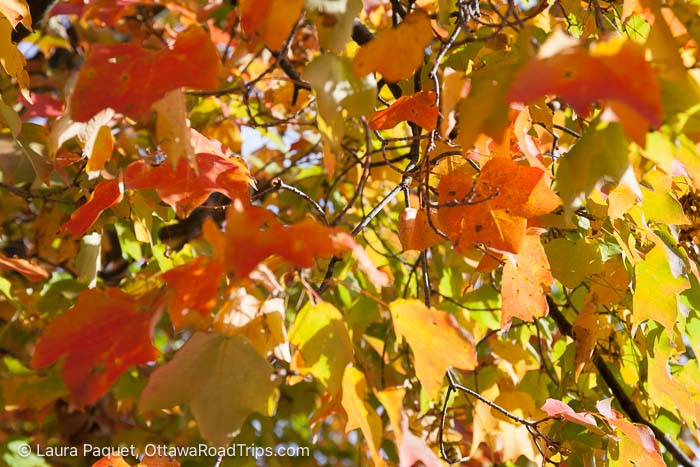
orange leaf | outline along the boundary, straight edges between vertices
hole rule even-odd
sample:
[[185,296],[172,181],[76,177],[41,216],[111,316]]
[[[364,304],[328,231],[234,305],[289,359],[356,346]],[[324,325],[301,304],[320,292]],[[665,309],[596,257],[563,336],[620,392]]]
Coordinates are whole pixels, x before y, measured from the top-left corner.
[[272,212],[266,209],[245,204],[239,200],[235,200],[232,206],[227,211],[226,232],[221,232],[211,220],[207,219],[203,226],[204,236],[214,249],[219,259],[229,271],[233,272],[240,278],[246,277],[262,260],[272,255],[278,255],[298,267],[308,268],[313,266],[316,258],[334,256],[338,251],[349,249],[349,242],[342,231],[323,226],[310,219],[306,219],[299,223],[289,226],[282,226]]
[[398,340],[404,337],[413,352],[417,377],[429,398],[434,399],[438,396],[445,374],[446,369],[450,366],[467,370],[473,369],[477,366],[476,352],[472,336],[462,329],[453,316],[446,312],[426,307],[421,301],[400,299],[393,302],[389,305],[394,329]]
[[[620,453],[620,463],[623,465],[641,465],[653,467],[654,466],[662,467],[666,465],[661,455],[654,435],[651,429],[644,425],[635,424],[621,417],[619,412],[611,407],[611,403],[612,399],[608,399],[597,402],[596,406],[598,410],[614,428],[618,429],[622,435]],[[626,444],[623,449],[623,444]]]
[[2,254],[0,254],[0,270],[13,270],[21,274],[32,282],[39,282],[49,277],[49,273],[42,267],[32,263],[25,259],[17,258],[9,258]]
[[69,230],[74,240],[84,234],[94,223],[103,211],[119,203],[123,197],[123,184],[117,179],[114,180],[101,182],[98,184],[86,203],[79,207],[71,216],[69,220],[61,226],[61,231]]
[[[167,284],[170,294],[168,312],[172,323],[177,330],[191,324],[196,325],[204,319],[210,318],[210,312],[216,304],[216,297],[220,282],[224,272],[223,266],[218,261],[211,261],[204,257],[198,257],[189,263],[163,273],[163,278]],[[196,312],[199,316],[191,316]]]
[[424,129],[428,131],[435,129],[437,123],[438,113],[436,102],[436,94],[432,91],[421,91],[412,96],[402,96],[386,109],[376,112],[370,123],[370,128],[374,130],[380,130],[392,128],[402,121],[410,121],[420,126]]
[[250,180],[248,169],[244,162],[237,158],[228,158],[218,154],[199,153],[195,157],[197,172],[192,169],[186,159],[180,158],[175,169],[170,163],[164,163],[156,167],[149,166],[144,160],[134,162],[128,166],[125,172],[125,184],[128,188],[137,189],[156,189],[162,200],[176,210],[178,217],[187,217],[193,210],[204,202],[211,193],[216,192],[222,193],[231,198],[247,197]]
[[[508,101],[528,102],[545,95],[557,95],[565,101],[578,113],[583,116],[587,115],[592,104],[600,100],[620,101],[643,117],[655,127],[660,126],[662,115],[659,82],[650,64],[646,61],[644,48],[636,43],[618,37],[605,42],[599,42],[590,50],[575,46],[568,46],[551,54],[534,59],[520,69],[513,80],[507,96]],[[554,34],[550,41],[563,41],[562,36]],[[541,48],[546,49],[547,43]]]
[[406,250],[422,250],[430,247],[444,240],[440,235],[436,233],[430,223],[431,220],[435,228],[440,228],[439,221],[436,210],[431,210],[431,218],[429,222],[427,212],[425,209],[417,210],[414,208],[406,208],[399,216],[398,234],[402,247]]
[[396,27],[379,32],[375,38],[360,48],[353,60],[353,71],[360,77],[372,72],[379,72],[387,82],[396,82],[410,77],[421,64],[423,60],[424,50],[433,38],[433,32],[430,18],[424,10],[416,10],[405,17],[404,21]]
[[102,109],[111,108],[135,119],[149,111],[152,104],[163,97],[170,91],[184,86],[201,89],[212,90],[217,88],[221,65],[216,47],[211,43],[208,33],[198,27],[192,27],[179,34],[172,48],[158,51],[147,50],[138,43],[119,44],[110,46],[97,44],[93,47],[81,68],[71,100],[72,118],[77,121],[86,121]]
[[158,307],[153,296],[149,294],[140,299],[113,288],[101,289],[87,289],[80,294],[74,306],[54,320],[45,330],[36,347],[31,362],[32,368],[43,368],[65,357],[61,375],[70,392],[72,401],[81,406],[96,402],[126,369],[132,366],[149,362],[157,359],[158,351],[151,343],[152,322]]
[[121,455],[115,455],[111,454],[104,457],[95,463],[94,463],[92,467],[131,467],[131,465],[126,462]]
[[241,12],[241,24],[246,34],[257,34],[269,49],[276,50],[281,48],[298,19],[303,7],[303,0],[242,0],[240,4]]
[[460,172],[454,172],[442,177],[438,188],[440,204],[452,203],[457,205],[443,206],[437,211],[442,229],[452,241],[458,251],[463,252],[479,244],[503,251],[517,253],[522,245],[527,225],[527,219],[551,212],[560,204],[560,200],[548,186],[549,175],[543,169],[525,166],[505,158],[495,158],[488,161],[484,166],[477,181],[473,183],[470,175]]
[[538,234],[534,233],[529,233],[525,236],[522,248],[515,258],[515,264],[511,261],[506,261],[503,271],[501,290],[502,294],[502,303],[501,326],[506,331],[510,326],[512,318],[516,317],[525,321],[529,321],[546,315],[548,310],[546,300],[546,293],[549,289],[554,279],[551,273],[548,260]]

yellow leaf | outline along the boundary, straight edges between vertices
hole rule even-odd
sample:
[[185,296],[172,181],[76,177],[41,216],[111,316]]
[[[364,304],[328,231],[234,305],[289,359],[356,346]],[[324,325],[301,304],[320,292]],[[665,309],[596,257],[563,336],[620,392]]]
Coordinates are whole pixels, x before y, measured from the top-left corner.
[[353,62],[353,69],[358,76],[363,76],[371,72],[379,72],[388,82],[396,82],[410,77],[421,64],[423,60],[424,50],[434,36],[428,14],[421,10],[417,10],[405,17],[403,22],[395,28],[383,30],[371,41],[361,47],[355,56]]
[[88,141],[83,152],[88,156],[88,161],[86,165],[86,170],[90,178],[95,178],[104,167],[106,163],[111,157],[113,150],[114,142],[111,130],[107,125],[101,125],[97,131]]
[[365,402],[366,393],[367,391],[365,378],[363,373],[353,367],[348,367],[344,373],[342,381],[342,404],[343,408],[346,412],[348,419],[345,429],[346,433],[358,428],[362,431],[370,451],[370,454],[375,466],[385,465],[385,463],[379,454],[378,450],[381,443],[382,425],[381,420],[375,410]]
[[290,342],[297,347],[297,352],[292,362],[292,368],[305,375],[312,374],[324,386],[331,395],[337,394],[341,387],[343,373],[353,354],[353,346],[341,313],[332,305],[325,301],[314,306],[308,303],[298,314],[289,336]]
[[15,44],[12,43],[11,38],[12,25],[6,18],[0,16],[0,63],[10,77],[16,79],[23,96],[30,102],[32,102],[29,92],[29,86],[30,82],[28,73],[25,69],[26,65],[26,60]]
[[432,399],[437,398],[447,367],[453,367],[468,370],[474,369],[477,364],[476,353],[472,336],[459,326],[453,316],[446,312],[426,307],[421,301],[401,299],[393,302],[389,306],[397,339],[405,338],[413,352],[417,377],[428,396]]
[[678,313],[678,294],[690,287],[689,281],[682,276],[674,277],[667,259],[660,247],[656,245],[635,268],[636,285],[633,300],[633,309],[632,320],[635,328],[644,321],[652,319],[662,324],[672,336]]
[[182,89],[179,88],[170,92],[154,104],[154,108],[157,114],[156,125],[156,139],[157,143],[168,157],[173,167],[177,167],[179,158],[185,156],[189,162],[194,162],[195,151],[191,139],[191,130],[186,115],[186,110],[185,97]]

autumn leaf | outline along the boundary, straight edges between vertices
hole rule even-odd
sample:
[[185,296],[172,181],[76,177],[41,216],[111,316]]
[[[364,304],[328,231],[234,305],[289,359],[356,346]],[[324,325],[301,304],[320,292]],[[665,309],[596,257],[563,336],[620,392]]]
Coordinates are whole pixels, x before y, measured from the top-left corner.
[[405,338],[413,353],[417,377],[429,398],[436,399],[448,367],[454,367],[467,370],[475,369],[477,363],[476,353],[472,336],[459,326],[454,317],[446,312],[427,307],[420,301],[403,299],[392,302],[389,306],[395,333],[398,340]]
[[25,259],[19,258],[10,258],[0,253],[0,270],[12,270],[21,274],[32,282],[39,282],[46,279],[51,275],[44,268]]
[[64,357],[61,375],[70,392],[72,401],[79,406],[95,403],[127,368],[150,362],[157,358],[158,352],[151,342],[153,319],[158,310],[158,305],[151,293],[140,298],[129,295],[117,289],[108,288],[104,290],[90,289],[81,292],[74,306],[54,320],[43,333],[34,351],[31,364],[33,368],[44,368]]
[[563,402],[549,397],[541,408],[541,410],[545,411],[549,417],[555,417],[559,416],[568,421],[587,427],[593,427],[597,428],[596,420],[590,412],[575,412],[570,406]]
[[123,183],[118,179],[101,182],[97,185],[85,204],[81,205],[71,216],[69,220],[60,227],[62,231],[70,230],[73,239],[77,239],[89,230],[103,211],[119,203],[123,197]]
[[195,155],[196,171],[189,165],[189,161],[185,158],[179,158],[176,168],[167,162],[153,168],[142,160],[131,163],[126,169],[124,176],[124,182],[127,188],[136,189],[155,189],[163,201],[174,208],[178,216],[183,218],[188,216],[194,209],[204,203],[210,194],[214,192],[222,193],[231,198],[248,197],[248,187],[251,181],[246,163],[237,158],[228,158],[217,154],[199,153]]
[[436,94],[431,91],[422,91],[410,96],[402,96],[386,109],[376,112],[370,123],[370,127],[374,130],[380,130],[392,128],[402,121],[408,121],[416,124],[428,131],[435,129],[439,113],[436,103]]
[[315,306],[308,304],[299,312],[294,323],[289,336],[290,341],[297,349],[292,362],[292,367],[305,375],[310,373],[323,385],[332,397],[340,391],[345,368],[352,359],[353,353],[353,346],[341,313],[332,305],[326,302],[321,302]]
[[32,19],[30,11],[26,1],[22,0],[0,0],[0,13],[6,17],[13,29],[17,27],[17,25],[21,23],[30,31],[32,30]]
[[632,307],[633,309],[632,318],[635,328],[643,322],[649,319],[655,320],[664,326],[668,333],[672,335],[677,320],[679,310],[678,297],[679,293],[689,288],[690,284],[687,278],[673,274],[667,258],[658,245],[646,254],[644,260],[635,266],[635,290]]
[[172,48],[155,51],[146,49],[137,43],[118,44],[109,46],[100,44],[93,47],[81,69],[70,101],[71,115],[75,121],[86,121],[102,109],[109,108],[136,119],[145,114],[155,102],[165,96],[169,91],[182,87],[212,90],[217,88],[221,65],[217,50],[211,42],[207,33],[199,27],[192,27],[178,35]]
[[259,36],[268,48],[274,50],[280,49],[296,22],[302,10],[304,0],[242,0],[240,4],[241,12],[241,24],[246,34]]
[[165,272],[163,278],[168,286],[169,297],[168,312],[171,321],[176,329],[180,329],[188,325],[201,326],[211,320],[210,312],[216,304],[217,293],[224,271],[223,265],[216,261],[210,260],[205,257],[199,257],[186,264]]
[[298,267],[309,268],[313,266],[317,258],[330,257],[344,250],[353,249],[354,243],[347,234],[339,230],[323,226],[308,218],[290,226],[281,225],[271,211],[236,200],[228,210],[227,219],[227,226],[247,225],[246,229],[231,227],[222,232],[211,222],[205,222],[203,229],[205,238],[214,247],[217,256],[227,269],[241,278],[245,277],[263,260],[272,255],[278,255]]
[[125,461],[121,455],[111,454],[102,458],[98,461],[91,466],[93,467],[131,467],[131,465]]
[[[30,78],[26,70],[27,60],[11,40],[11,32],[13,28],[12,24],[5,18],[0,16],[0,64],[8,75],[16,80],[24,97],[27,101],[31,102],[29,91]],[[30,22],[31,17],[26,17]],[[18,1],[17,5],[22,5]]]
[[342,405],[347,415],[347,421],[345,429],[346,433],[359,428],[364,436],[370,451],[370,454],[375,466],[386,465],[379,453],[379,448],[381,443],[382,431],[382,423],[380,418],[371,406],[366,402],[367,384],[364,374],[360,371],[353,367],[348,367],[343,374],[342,385]]
[[228,445],[231,439],[237,435],[246,419],[253,411],[268,416],[275,391],[275,385],[271,380],[272,368],[263,356],[259,354],[246,338],[240,335],[229,337],[198,332],[194,334],[176,354],[172,360],[154,372],[141,396],[139,410],[144,413],[158,409],[168,409],[180,404],[188,404],[197,422],[201,435],[212,444],[218,446]]
[[422,10],[416,10],[404,18],[402,22],[395,28],[383,30],[370,42],[362,46],[353,59],[353,69],[358,76],[363,76],[371,72],[380,73],[384,79],[390,82],[396,82],[410,77],[423,61],[424,50],[433,38],[433,33],[429,16]]
[[427,211],[423,209],[419,210],[412,208],[406,208],[401,213],[399,217],[398,233],[401,244],[405,250],[422,250],[430,247],[444,240],[435,230],[440,228],[439,219],[437,215],[437,210],[431,210],[431,217],[429,221]]
[[642,425],[634,424],[622,418],[619,412],[611,407],[612,398],[597,402],[596,406],[598,410],[605,418],[612,427],[617,429],[622,438],[620,444],[619,460],[621,464],[630,465],[628,464],[655,466],[661,467],[666,465],[662,457],[658,447],[653,433],[649,427]]
[[548,186],[548,176],[542,169],[524,166],[506,158],[493,158],[484,165],[476,182],[472,182],[471,177],[464,172],[453,172],[443,177],[438,185],[439,201],[442,206],[438,212],[441,227],[453,243],[458,251],[463,252],[476,245],[483,244],[491,248],[516,253],[521,249],[525,236],[528,218],[552,212],[559,204],[559,199]]
[[571,41],[562,37],[563,33],[553,34],[542,47],[539,56],[525,65],[516,73],[507,96],[508,101],[528,102],[545,95],[557,95],[570,105],[582,118],[588,116],[592,103],[602,100],[620,101],[640,115],[654,127],[658,127],[661,123],[662,113],[659,83],[651,66],[645,59],[643,47],[621,36],[595,43],[589,50],[573,45]]
[[114,146],[114,140],[108,125],[101,125],[96,132],[90,136],[85,146],[84,151],[88,159],[85,169],[91,177],[96,177],[104,167],[107,161],[111,158]]
[[553,282],[549,262],[541,243],[539,233],[531,232],[525,236],[521,249],[512,261],[508,259],[504,265],[501,286],[502,297],[501,326],[505,331],[510,327],[512,319],[516,317],[525,321],[529,321],[546,315],[548,310],[546,296]]

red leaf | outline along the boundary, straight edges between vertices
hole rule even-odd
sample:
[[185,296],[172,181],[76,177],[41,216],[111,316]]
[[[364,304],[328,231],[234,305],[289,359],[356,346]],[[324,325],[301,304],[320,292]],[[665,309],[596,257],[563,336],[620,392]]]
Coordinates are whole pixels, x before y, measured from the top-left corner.
[[123,188],[122,183],[117,179],[109,181],[105,181],[98,184],[86,203],[79,207],[71,216],[68,222],[64,223],[61,227],[61,231],[70,230],[73,239],[76,239],[84,234],[94,223],[103,211],[119,203],[123,197]]
[[9,258],[1,254],[0,255],[0,270],[13,270],[21,274],[31,281],[38,282],[43,280],[49,277],[48,272],[40,266],[33,264],[26,259],[16,258]]
[[350,249],[353,242],[348,242],[346,234],[339,230],[323,226],[310,219],[306,219],[299,223],[289,226],[282,226],[272,212],[266,209],[245,204],[237,199],[227,212],[226,232],[221,232],[209,218],[205,222],[203,228],[205,238],[212,246],[218,257],[228,270],[233,272],[240,278],[246,277],[262,260],[272,255],[278,255],[300,268],[311,268],[318,257],[331,257],[340,251]]
[[204,202],[211,193],[218,192],[225,194],[230,198],[248,197],[248,186],[250,179],[248,168],[242,160],[235,158],[229,158],[216,154],[201,153],[196,155],[197,173],[191,168],[188,161],[183,158],[179,158],[176,170],[167,162],[155,167],[150,166],[144,161],[137,161],[128,166],[125,173],[125,184],[128,188],[137,189],[156,189],[159,195],[163,201],[174,208],[180,217],[187,217],[193,210]]
[[[591,104],[600,100],[613,100],[622,102],[642,116],[656,127],[660,126],[662,115],[659,82],[650,64],[646,61],[644,48],[636,43],[619,38],[597,44],[590,51],[580,47],[565,47],[549,56],[532,60],[519,70],[513,80],[507,97],[509,101],[528,102],[545,95],[557,95],[565,101],[578,113],[584,117],[588,114]],[[572,43],[555,35],[552,41],[562,41],[569,45]]]
[[151,293],[141,299],[124,293],[117,289],[109,288],[105,290],[87,289],[80,294],[74,306],[55,320],[46,328],[35,349],[31,364],[33,368],[43,368],[65,357],[61,372],[62,378],[69,389],[72,401],[81,406],[93,403],[99,399],[125,370],[134,365],[142,364],[155,360],[159,353],[151,343],[152,318],[159,307]]
[[196,326],[203,322],[207,322],[212,309],[216,304],[216,296],[224,270],[223,266],[217,261],[211,261],[204,257],[198,257],[189,263],[163,273],[163,277],[167,284],[170,294],[168,311],[172,324],[178,329],[191,325]]
[[559,400],[548,398],[545,403],[541,408],[541,410],[545,411],[549,417],[554,417],[559,416],[571,422],[588,427],[593,426],[597,426],[595,419],[589,412],[576,412],[567,404]]
[[178,35],[172,49],[154,51],[143,48],[137,43],[111,45],[95,45],[81,68],[74,92],[71,97],[71,108],[72,118],[77,121],[86,121],[102,109],[110,107],[123,114],[136,118],[148,112],[152,104],[164,96],[170,91],[184,86],[208,90],[216,89],[221,68],[220,58],[207,33],[199,27],[192,27]]
[[420,126],[424,129],[428,131],[435,129],[439,112],[436,103],[436,94],[432,91],[421,91],[412,96],[403,96],[398,99],[389,107],[376,113],[370,122],[370,128],[374,130],[379,130],[392,128],[402,121],[410,121]]

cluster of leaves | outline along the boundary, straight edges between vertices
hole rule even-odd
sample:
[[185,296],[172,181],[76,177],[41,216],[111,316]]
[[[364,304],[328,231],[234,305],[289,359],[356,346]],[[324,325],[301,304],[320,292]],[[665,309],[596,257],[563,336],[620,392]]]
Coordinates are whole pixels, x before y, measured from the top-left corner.
[[[0,320],[1,461],[9,465],[82,465],[99,459],[23,457],[17,446],[197,445],[308,446],[312,457],[294,459],[295,464],[440,465],[445,462],[589,465],[691,465],[697,461],[700,423],[700,294],[698,210],[700,206],[700,5],[686,0],[555,0],[538,2],[477,0],[139,0],[63,1],[52,4],[39,28],[25,0],[0,0]],[[221,465],[288,464],[272,458],[220,458]],[[214,465],[215,458],[174,459],[169,465]],[[131,465],[120,457],[96,465]],[[164,465],[162,460],[139,459],[140,465]],[[20,29],[34,32],[17,45]]]

